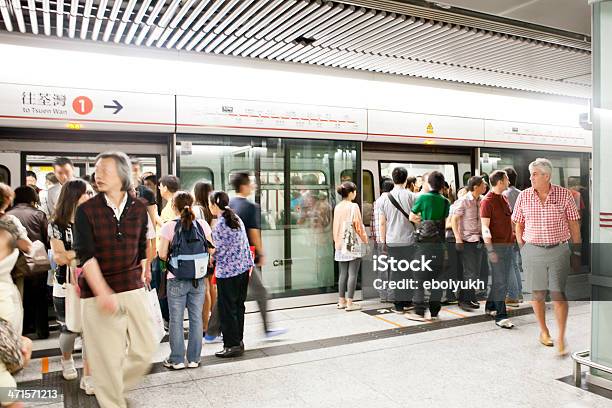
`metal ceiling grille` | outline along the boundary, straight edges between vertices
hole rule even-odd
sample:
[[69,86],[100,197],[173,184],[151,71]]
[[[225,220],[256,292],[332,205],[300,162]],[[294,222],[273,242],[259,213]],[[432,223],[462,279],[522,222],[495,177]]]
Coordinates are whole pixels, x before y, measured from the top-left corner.
[[[396,11],[415,9],[395,7],[394,12],[345,4],[337,1],[304,0],[63,0],[0,0],[0,27],[8,31],[117,43],[293,62],[437,79],[579,97],[590,97],[591,52],[585,47],[561,45],[557,38],[551,42],[483,29],[481,24],[463,25],[456,21],[470,23],[469,19],[436,19],[436,12],[403,14]],[[568,39],[568,44],[578,43]]]

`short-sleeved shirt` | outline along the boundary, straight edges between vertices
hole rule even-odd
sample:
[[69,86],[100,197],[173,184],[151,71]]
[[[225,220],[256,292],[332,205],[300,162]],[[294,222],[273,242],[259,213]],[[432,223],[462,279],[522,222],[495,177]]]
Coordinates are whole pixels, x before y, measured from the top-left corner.
[[461,217],[460,224],[462,239],[465,242],[479,242],[482,235],[482,229],[480,217],[480,206],[481,198],[479,197],[475,199],[472,194],[469,192],[454,203],[453,202],[452,216],[456,215]]
[[215,275],[218,278],[230,278],[246,272],[254,265],[245,228],[243,223],[240,219],[240,227],[234,230],[228,226],[224,217],[220,216],[217,223],[212,231],[213,240],[215,245],[215,251],[214,258],[216,262]]
[[480,207],[480,214],[481,218],[486,218],[490,219],[489,229],[491,233],[493,244],[508,244],[514,242],[514,237],[511,218],[512,213],[508,199],[504,196],[490,191],[481,202]]
[[169,221],[175,219],[176,215],[172,206],[172,200],[168,200],[168,201],[164,207],[161,212],[160,217],[162,224],[164,224]]
[[[242,197],[234,197],[230,199],[229,206],[238,216],[242,221],[246,230],[247,231],[251,229],[261,229],[260,218],[260,211],[258,206],[247,199]],[[250,244],[253,245],[252,241]]]
[[18,218],[11,214],[6,214],[0,218],[0,222],[6,224],[9,230],[13,236],[15,240],[24,239],[22,240],[28,239],[28,235],[26,229]]
[[518,224],[524,224],[523,239],[526,243],[541,245],[553,245],[570,240],[569,220],[579,220],[580,216],[574,198],[569,190],[557,185],[551,184],[549,193],[544,204],[539,198],[536,190],[532,187],[522,191],[519,195],[512,216],[512,221]]
[[407,217],[403,214],[394,206],[389,197],[391,195],[408,215],[415,201],[415,194],[407,189],[396,186],[380,204],[380,209],[386,220],[386,233],[385,242],[388,244],[394,244],[411,245],[415,242],[414,227]]
[[515,204],[519,194],[521,193],[521,190],[517,189],[515,186],[511,186],[501,194],[504,196],[508,199],[510,206],[511,209],[514,209]]
[[373,206],[371,222],[370,223],[371,235],[370,235],[374,242],[378,243],[382,242],[380,235],[380,216],[382,212],[382,203],[387,200],[387,193],[382,193],[378,199],[374,202]]
[[430,191],[431,192],[422,193],[418,195],[411,210],[415,214],[420,214],[422,221],[430,220],[435,221],[444,220],[449,215],[450,203],[447,199],[438,192]]
[[[169,241],[171,247],[175,233],[175,229],[177,220],[173,220],[168,222],[163,225],[160,232],[160,236],[165,239]],[[205,237],[212,236],[212,231],[210,226],[205,220],[201,219],[197,219],[196,222],[201,226],[203,231],[204,231]],[[173,279],[174,277],[173,273],[167,272],[168,279]]]
[[147,206],[156,205],[157,203],[155,196],[155,195],[150,189],[145,186],[141,184],[135,188],[136,196],[143,201],[143,203]]

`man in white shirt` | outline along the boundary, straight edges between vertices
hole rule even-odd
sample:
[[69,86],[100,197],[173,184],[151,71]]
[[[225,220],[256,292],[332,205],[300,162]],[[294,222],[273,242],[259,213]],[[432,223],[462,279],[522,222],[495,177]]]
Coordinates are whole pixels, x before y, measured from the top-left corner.
[[[388,193],[387,199],[382,202],[380,217],[380,237],[382,244],[387,246],[389,251],[389,258],[394,258],[398,261],[402,259],[410,260],[414,254],[414,246],[415,242],[414,227],[408,217],[415,200],[416,194],[405,188],[408,176],[407,170],[402,167],[396,167],[392,172],[392,178],[394,185],[393,190]],[[400,314],[409,308],[413,296],[409,290],[395,290],[393,294],[394,300],[394,312]],[[391,280],[398,282],[409,277],[407,272],[392,272]]]

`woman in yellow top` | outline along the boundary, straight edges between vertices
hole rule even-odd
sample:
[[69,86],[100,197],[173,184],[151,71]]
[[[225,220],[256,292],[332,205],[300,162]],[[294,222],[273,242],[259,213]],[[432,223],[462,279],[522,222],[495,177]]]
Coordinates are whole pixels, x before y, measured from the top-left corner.
[[339,279],[338,283],[339,291],[339,301],[337,307],[349,311],[358,310],[362,308],[358,305],[353,303],[353,298],[357,282],[358,273],[361,262],[361,257],[353,254],[346,253],[342,247],[344,240],[345,231],[351,222],[362,243],[367,244],[368,240],[362,221],[361,212],[358,205],[352,202],[357,195],[357,186],[353,183],[348,181],[343,183],[337,188],[337,192],[344,199],[334,208],[333,234],[335,246],[335,260],[339,265]]

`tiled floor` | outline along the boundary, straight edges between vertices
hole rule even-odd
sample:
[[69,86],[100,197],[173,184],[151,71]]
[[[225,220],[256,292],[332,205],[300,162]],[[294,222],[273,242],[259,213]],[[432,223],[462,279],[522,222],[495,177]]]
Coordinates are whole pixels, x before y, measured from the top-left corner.
[[[337,407],[345,406],[414,407],[494,406],[499,407],[612,407],[612,401],[573,387],[556,380],[571,373],[571,358],[558,359],[554,349],[541,346],[537,341],[538,329],[532,314],[512,318],[517,326],[514,330],[501,330],[489,321],[395,336],[369,341],[333,343],[333,347],[320,347],[271,355],[261,352],[256,357],[218,363],[206,365],[207,361],[217,362],[211,355],[220,345],[206,345],[203,351],[204,365],[197,369],[174,372],[154,370],[137,389],[128,394],[130,406],[157,407]],[[363,313],[338,311],[332,305],[274,312],[270,315],[275,325],[288,328],[290,333],[274,342],[262,340],[261,325],[257,314],[248,315],[244,341],[253,354],[287,344],[297,350],[301,343],[330,338],[348,338],[352,335],[376,331],[394,330],[399,326],[422,324],[409,321],[402,316],[382,312],[373,316]],[[567,337],[571,350],[589,348],[590,306],[587,302],[571,305]],[[21,381],[41,378],[41,361],[35,361],[30,368],[19,376]],[[477,313],[466,313],[453,306],[440,315],[448,321]],[[168,352],[168,344],[160,344],[155,361],[161,361]],[[78,398],[78,404],[72,406],[96,405],[92,398]],[[56,358],[49,358],[49,371],[58,370]],[[369,309],[382,309],[385,305],[371,303],[364,305]],[[549,314],[553,336],[555,329],[553,314]],[[66,403],[77,401],[66,397]]]

